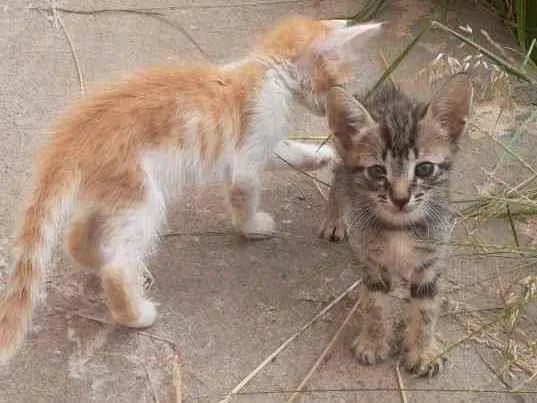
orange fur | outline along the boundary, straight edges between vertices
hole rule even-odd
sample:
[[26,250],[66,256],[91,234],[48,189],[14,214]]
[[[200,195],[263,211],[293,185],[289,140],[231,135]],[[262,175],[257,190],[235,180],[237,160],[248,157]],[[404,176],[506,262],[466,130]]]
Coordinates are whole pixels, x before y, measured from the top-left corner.
[[329,27],[321,21],[312,20],[308,18],[300,16],[294,16],[286,19],[278,24],[265,35],[261,40],[258,45],[259,50],[264,54],[270,56],[288,60],[288,61],[295,62],[307,52],[314,42],[324,39],[330,31]]
[[[72,108],[56,125],[50,142],[40,155],[34,192],[24,216],[17,240],[16,263],[5,295],[0,304],[0,361],[9,358],[20,344],[31,321],[32,311],[37,302],[42,270],[46,268],[60,224],[75,215],[67,240],[68,251],[83,265],[100,267],[107,305],[117,322],[134,327],[150,326],[157,315],[153,303],[144,298],[139,282],[139,273],[145,270],[144,254],[155,238],[171,193],[187,183],[195,184],[212,174],[228,182],[234,220],[240,231],[248,237],[267,236],[274,230],[271,217],[257,210],[259,195],[259,173],[270,163],[271,151],[286,134],[287,101],[304,102],[314,112],[323,114],[326,91],[331,85],[342,85],[348,78],[344,58],[335,57],[342,41],[329,38],[336,33],[351,38],[376,27],[356,28],[340,31],[317,20],[295,17],[281,23],[267,34],[250,57],[236,66],[204,66],[185,68],[160,68],[141,73],[124,82],[95,94]],[[280,146],[307,168],[324,165],[332,154],[326,151],[322,159],[309,148],[288,142]]]

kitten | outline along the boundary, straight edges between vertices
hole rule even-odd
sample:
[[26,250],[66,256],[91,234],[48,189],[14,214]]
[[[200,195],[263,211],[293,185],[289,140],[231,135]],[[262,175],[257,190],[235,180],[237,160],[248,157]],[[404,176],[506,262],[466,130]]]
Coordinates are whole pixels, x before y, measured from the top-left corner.
[[443,257],[442,243],[446,242],[453,226],[453,218],[448,199],[449,176],[458,147],[458,142],[470,113],[473,92],[471,82],[465,74],[459,74],[452,77],[433,97],[428,106],[416,103],[392,85],[386,85],[368,100],[362,104],[339,87],[330,89],[327,100],[327,113],[330,127],[335,136],[335,143],[343,163],[336,169],[328,204],[329,214],[323,226],[321,235],[336,240],[343,236],[341,225],[345,228],[359,268],[363,271],[365,320],[353,348],[358,360],[364,364],[374,364],[388,357],[391,327],[387,320],[389,293],[398,275],[410,283],[410,301],[407,308],[406,327],[402,343],[405,367],[410,371],[425,376],[435,376],[440,370],[444,361],[438,357],[440,350],[434,337],[439,308],[437,281],[442,271]]
[[126,326],[137,328],[151,326],[156,318],[155,304],[145,297],[140,279],[146,270],[146,256],[166,218],[166,208],[187,186],[219,181],[226,183],[231,205],[233,224],[244,236],[251,238],[271,236],[275,225],[270,215],[259,210],[260,177],[264,169],[283,166],[280,155],[296,167],[314,169],[321,167],[335,156],[327,147],[317,153],[317,146],[282,140],[287,132],[289,111],[293,102],[299,102],[318,115],[324,115],[328,87],[342,84],[350,78],[350,67],[356,55],[349,46],[352,42],[365,43],[370,35],[379,31],[380,24],[348,25],[343,21],[321,21],[300,17],[292,17],[282,22],[265,35],[250,56],[240,62],[221,67],[213,66],[159,69],[148,71],[82,102],[58,122],[50,142],[42,152],[33,193],[16,240],[15,266],[0,306],[0,360],[7,360],[21,343],[32,317],[32,310],[38,301],[39,287],[61,224],[71,218],[66,246],[72,257],[83,265],[100,269],[106,303],[115,321]]

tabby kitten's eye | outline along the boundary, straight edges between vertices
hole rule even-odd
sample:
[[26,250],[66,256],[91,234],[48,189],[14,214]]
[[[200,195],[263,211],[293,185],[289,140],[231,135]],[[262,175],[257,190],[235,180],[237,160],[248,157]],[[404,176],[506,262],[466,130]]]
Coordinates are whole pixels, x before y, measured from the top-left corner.
[[417,164],[415,168],[415,174],[417,177],[424,178],[430,177],[433,174],[435,170],[435,166],[433,163],[429,162],[424,162]]
[[378,181],[383,179],[386,175],[386,170],[384,166],[378,165],[374,165],[369,167],[368,167],[366,171],[368,177],[372,180]]

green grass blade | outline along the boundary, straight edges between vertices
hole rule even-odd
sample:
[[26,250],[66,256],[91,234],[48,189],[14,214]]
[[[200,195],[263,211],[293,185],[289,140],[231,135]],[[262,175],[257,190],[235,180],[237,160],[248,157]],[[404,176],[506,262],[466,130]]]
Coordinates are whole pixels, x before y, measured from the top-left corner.
[[505,203],[505,207],[508,219],[513,236],[515,244],[517,248],[520,248],[520,244],[513,217],[513,215],[510,208],[509,203]]
[[[528,1],[527,7],[526,26],[526,32],[530,34],[528,41],[535,45],[535,40],[537,37],[537,1],[533,0],[534,1]],[[532,60],[537,62],[537,53],[533,52]],[[531,44],[530,47],[531,49]]]
[[364,5],[360,11],[359,11],[353,16],[349,18],[352,22],[351,24],[368,21],[381,11],[387,4],[389,0],[370,0]]
[[489,139],[490,138],[497,144],[503,148],[506,153],[518,160],[520,164],[526,168],[534,174],[537,174],[537,170],[530,164],[526,161],[519,155],[511,149],[508,145],[501,141],[496,138],[495,136],[489,135]]
[[424,28],[418,34],[409,44],[388,67],[383,73],[380,78],[375,84],[367,93],[365,97],[367,100],[384,82],[384,81],[390,77],[392,73],[398,66],[407,56],[424,34],[430,30],[432,24],[430,23]]
[[[527,52],[523,62],[522,65],[522,67],[526,66],[529,61],[531,60],[531,56],[533,52],[533,50],[536,44],[537,40],[537,38],[533,38],[533,39]],[[537,59],[537,56],[536,57]]]
[[527,9],[526,8],[527,4],[526,3],[527,0],[516,0],[516,23],[517,37],[520,46],[525,53],[526,49],[526,22],[527,24],[526,13]]

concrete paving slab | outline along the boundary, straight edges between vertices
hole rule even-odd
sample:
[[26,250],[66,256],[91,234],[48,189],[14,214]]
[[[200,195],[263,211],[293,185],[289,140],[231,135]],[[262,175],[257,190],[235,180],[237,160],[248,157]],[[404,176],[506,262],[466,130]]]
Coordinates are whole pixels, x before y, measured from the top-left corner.
[[[48,281],[49,295],[46,305],[40,308],[24,348],[9,367],[0,368],[0,402],[174,402],[173,356],[178,353],[181,370],[184,402],[216,402],[306,321],[357,279],[347,246],[320,241],[316,236],[323,202],[311,181],[295,172],[266,174],[264,206],[275,215],[281,233],[269,241],[247,243],[234,236],[219,186],[195,190],[170,213],[169,232],[177,234],[164,237],[150,265],[156,280],[150,294],[161,304],[159,320],[150,330],[138,332],[103,323],[105,313],[97,274],[79,269],[60,252]],[[58,7],[81,10],[114,9],[161,12],[164,16],[108,11],[91,15],[58,11],[72,41],[72,50],[60,25],[55,27],[52,13],[29,10],[28,5],[50,7],[50,3],[21,0],[0,3],[0,239],[0,280],[5,274],[9,239],[29,185],[32,153],[46,140],[48,127],[65,106],[80,96],[80,85],[73,57],[73,49],[83,75],[84,84],[90,87],[152,64],[208,61],[222,63],[243,56],[260,31],[288,12],[327,18],[351,14],[364,2],[327,0],[300,1],[213,1],[117,0],[95,1],[68,0],[55,2]],[[372,369],[357,365],[348,348],[361,323],[358,314],[307,386],[312,392],[303,394],[302,402],[400,402],[393,360]],[[285,401],[330,339],[357,297],[355,292],[281,353],[234,401],[251,403]],[[431,390],[408,392],[408,402],[531,402],[533,395],[467,392],[463,390],[500,390],[504,387],[470,345],[451,351],[448,371],[438,379],[426,380],[403,376],[407,388]],[[393,7],[380,16],[389,22],[384,36],[364,51],[362,64],[356,66],[356,90],[367,88],[380,73],[379,50],[390,60],[435,12],[437,3],[423,0],[393,0]],[[434,32],[395,73],[397,81],[425,98],[430,91],[427,85],[415,82],[415,75],[441,51],[456,49],[457,43]],[[475,193],[474,184],[483,182],[482,168],[493,164],[486,142],[469,139],[463,147],[462,162],[454,180],[459,188]],[[458,284],[471,284],[490,275],[490,265],[472,260],[456,264],[447,277]],[[292,133],[321,135],[327,132],[325,121],[297,108]],[[490,286],[483,283],[479,293],[473,288],[458,292],[457,298],[480,305],[498,300]],[[447,342],[467,334],[456,320],[446,315],[439,325]],[[471,10],[462,14],[447,13],[452,25],[468,22],[483,25],[478,13]],[[485,231],[505,238],[508,228],[499,224]],[[506,35],[500,24],[493,27],[497,35]],[[459,390],[444,393],[438,389]]]

